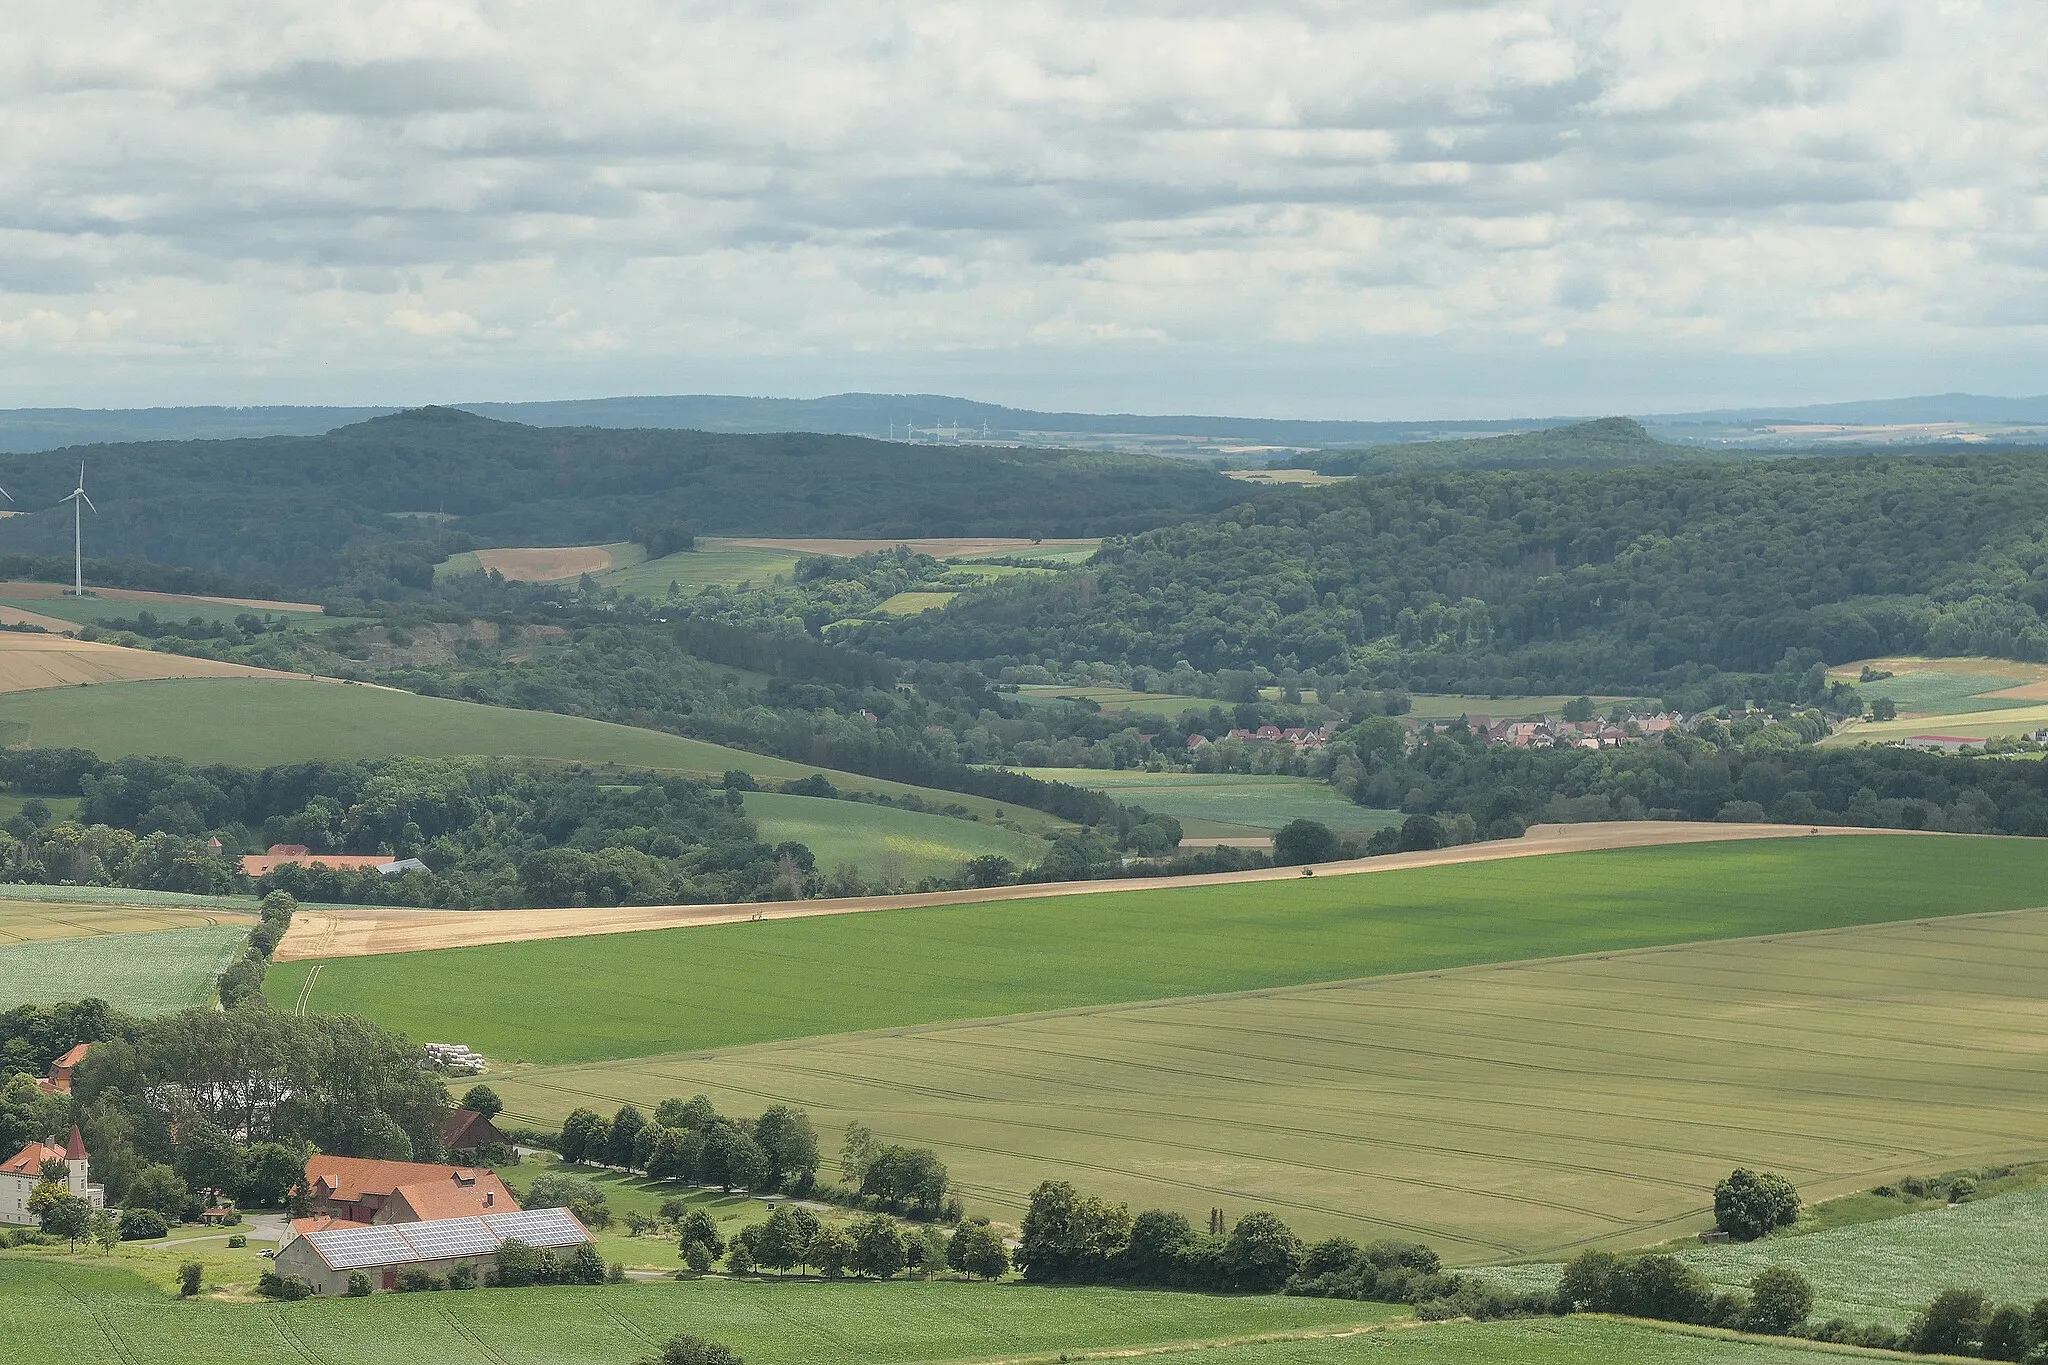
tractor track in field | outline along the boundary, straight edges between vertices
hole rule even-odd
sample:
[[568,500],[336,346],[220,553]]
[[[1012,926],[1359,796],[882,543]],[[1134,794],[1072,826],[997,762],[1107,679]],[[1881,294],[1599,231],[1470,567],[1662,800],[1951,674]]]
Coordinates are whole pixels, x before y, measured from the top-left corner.
[[[392,954],[437,949],[951,905],[1299,880],[1303,869],[1284,867],[1167,878],[1142,878],[1034,884],[906,895],[732,904],[647,906],[606,909],[526,909],[451,911],[377,908],[300,912],[275,952],[275,962]],[[1522,838],[1316,865],[1314,876],[1326,878],[1568,853],[1791,837],[1897,834],[1902,831],[1796,825],[1643,821],[1534,826]]]

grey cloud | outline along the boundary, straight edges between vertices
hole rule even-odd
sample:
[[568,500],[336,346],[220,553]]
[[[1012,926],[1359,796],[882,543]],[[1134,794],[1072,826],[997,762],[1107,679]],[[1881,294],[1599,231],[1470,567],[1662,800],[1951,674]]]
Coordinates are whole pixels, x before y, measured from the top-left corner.
[[478,62],[414,58],[376,61],[350,65],[328,60],[304,60],[220,85],[221,92],[245,97],[264,108],[383,118],[450,111],[527,109],[535,103],[534,91],[519,72]]

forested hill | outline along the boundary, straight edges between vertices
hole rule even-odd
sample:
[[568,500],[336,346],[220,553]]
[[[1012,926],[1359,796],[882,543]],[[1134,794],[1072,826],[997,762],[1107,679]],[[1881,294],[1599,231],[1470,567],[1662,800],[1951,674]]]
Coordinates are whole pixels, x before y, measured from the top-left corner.
[[99,516],[86,518],[89,553],[189,566],[303,589],[332,583],[345,572],[337,556],[382,542],[454,534],[484,545],[571,544],[628,540],[635,525],[681,522],[697,532],[866,537],[977,535],[1075,536],[1139,530],[1229,506],[1245,497],[1244,487],[1202,466],[1141,455],[902,445],[849,436],[530,427],[431,407],[382,417],[320,435],[92,446],[8,457],[0,469],[19,506],[40,511],[0,522],[0,552],[70,552],[72,513],[53,504],[73,487],[81,460]]
[[1415,441],[1350,450],[1323,450],[1307,461],[1319,474],[1362,475],[1433,470],[1560,468],[1611,468],[1746,460],[1758,458],[1758,452],[1668,444],[1657,440],[1638,422],[1623,416],[1512,434],[1471,439]]
[[1170,668],[1182,658],[1205,670],[1262,666],[1371,675],[1420,690],[1518,694],[1636,689],[1689,679],[1688,665],[1761,672],[1780,666],[1789,649],[1834,662],[1891,652],[1981,653],[2042,659],[2048,651],[2048,451],[1998,455],[1830,458],[1671,468],[1394,475],[1280,494],[1227,513],[1106,545],[1085,575],[1009,584],[957,598],[944,612],[866,629],[863,644],[897,656],[946,660],[1108,660]]

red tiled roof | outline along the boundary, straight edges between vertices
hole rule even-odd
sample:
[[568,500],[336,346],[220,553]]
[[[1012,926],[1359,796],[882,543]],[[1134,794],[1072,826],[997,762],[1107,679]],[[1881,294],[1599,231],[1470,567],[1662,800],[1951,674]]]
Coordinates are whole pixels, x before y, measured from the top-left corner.
[[53,1063],[53,1068],[74,1068],[80,1064],[89,1052],[91,1043],[79,1043],[69,1049]]
[[471,1217],[481,1214],[519,1211],[519,1206],[511,1193],[494,1174],[483,1173],[474,1183],[466,1186],[449,1181],[427,1182],[403,1186],[394,1191],[393,1202],[402,1202],[416,1221],[429,1221],[446,1218]]
[[319,1154],[308,1159],[305,1166],[305,1179],[308,1187],[324,1180],[336,1198],[351,1202],[366,1194],[387,1196],[401,1186],[437,1180],[453,1182],[459,1178],[469,1180],[488,1174],[471,1168],[390,1160],[352,1158]]
[[19,1175],[38,1175],[42,1164],[47,1161],[66,1159],[66,1150],[41,1141],[28,1144],[15,1156],[0,1166],[0,1174]]

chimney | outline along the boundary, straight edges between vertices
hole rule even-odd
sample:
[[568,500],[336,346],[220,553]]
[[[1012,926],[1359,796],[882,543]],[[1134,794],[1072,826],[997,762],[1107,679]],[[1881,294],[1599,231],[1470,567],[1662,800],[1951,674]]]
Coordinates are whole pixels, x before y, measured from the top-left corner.
[[494,1206],[495,1198],[495,1192],[488,1189],[485,1193],[485,1198],[484,1203],[486,1208],[490,1208]]

